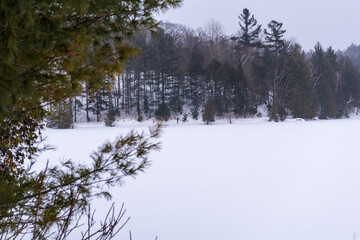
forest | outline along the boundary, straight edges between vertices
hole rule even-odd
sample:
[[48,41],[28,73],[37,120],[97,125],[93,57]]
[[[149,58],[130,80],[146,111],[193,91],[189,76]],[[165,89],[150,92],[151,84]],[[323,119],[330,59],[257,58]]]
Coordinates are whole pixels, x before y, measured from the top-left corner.
[[[267,107],[267,118],[271,121],[281,121],[287,118],[320,119],[341,118],[356,114],[359,105],[360,61],[360,46],[353,45],[343,52],[323,47],[318,42],[311,51],[305,53],[300,44],[285,39],[286,30],[283,24],[274,20],[263,27],[248,9],[243,9],[239,16],[239,31],[230,36],[225,35],[220,23],[212,21],[202,29],[193,30],[185,26],[168,23],[159,24],[154,15],[181,6],[182,0],[72,0],[24,1],[5,0],[0,3],[0,213],[0,239],[72,239],[68,236],[83,227],[83,232],[76,239],[113,239],[128,220],[124,219],[124,207],[115,210],[115,205],[104,204],[106,216],[96,224],[92,202],[99,198],[110,200],[112,196],[110,190],[124,185],[124,179],[133,178],[147,169],[150,164],[149,153],[161,148],[160,139],[163,124],[159,123],[147,132],[132,131],[111,141],[107,140],[88,156],[78,161],[76,154],[81,146],[89,146],[109,133],[119,133],[101,126],[104,135],[93,134],[95,140],[81,136],[80,141],[67,134],[57,137],[65,131],[52,131],[44,128],[70,128],[79,121],[105,121],[106,126],[113,126],[117,118],[136,118],[139,122],[153,117],[165,121],[171,119],[200,119],[208,124],[219,118],[240,118],[260,116],[259,108]],[[61,139],[71,144],[73,159],[50,157],[44,160],[38,156],[53,149],[45,137],[48,132],[56,133],[54,139]],[[215,154],[212,161],[206,161],[215,171],[227,174],[230,164],[217,164],[224,156]],[[239,126],[239,131],[249,137],[255,131],[262,134],[264,128]],[[262,161],[250,161],[267,169],[269,156],[265,150]],[[339,156],[328,151],[337,147],[335,140],[333,144],[320,144],[334,157]],[[215,142],[208,136],[206,141],[218,144],[224,130],[220,128]],[[197,144],[189,144],[190,148],[180,148],[175,144],[177,150],[199,150]],[[249,142],[258,151],[260,144],[243,137],[244,142]],[[272,154],[273,145],[268,145],[268,138],[259,135],[258,139],[264,139]],[[317,158],[325,151],[315,152],[310,149],[309,153]],[[354,123],[340,132],[354,131]],[[188,136],[172,138],[186,143]],[[344,159],[349,151],[344,147],[340,159]],[[193,162],[193,157],[184,156],[179,162],[186,160]],[[299,147],[287,138],[282,139],[292,146]],[[185,172],[175,168],[174,172],[188,174],[188,165]],[[228,133],[237,138],[233,128]],[[231,149],[237,149],[238,141],[229,141],[236,143]],[[332,173],[328,179],[337,180]],[[201,178],[196,170],[196,181]],[[178,190],[175,184],[168,188]],[[266,128],[279,124],[266,124]],[[241,180],[232,183],[255,181]],[[304,180],[308,175],[298,175]],[[177,152],[172,152],[171,156],[178,156]],[[305,142],[312,131],[301,142]],[[252,159],[250,153],[245,159]],[[285,179],[278,182],[292,182]],[[319,146],[312,143],[310,148]],[[332,124],[328,129],[336,129]],[[250,189],[257,189],[255,184]],[[205,157],[199,160],[210,160]],[[325,134],[317,133],[326,138]]]
[[87,85],[83,86],[83,94],[50,106],[53,113],[48,119],[48,127],[67,128],[84,116],[82,121],[105,121],[110,127],[117,116],[131,117],[140,121],[154,117],[166,121],[171,117],[185,121],[190,117],[197,120],[201,115],[206,123],[214,121],[216,117],[239,118],[257,115],[259,106],[266,106],[270,121],[282,121],[287,118],[320,119],[330,119],[348,117],[350,113],[356,113],[359,105],[360,81],[360,46],[352,45],[345,51],[336,51],[331,47],[325,48],[318,42],[313,49],[306,53],[299,44],[283,38],[286,30],[281,22],[273,20],[265,27],[259,23],[246,7],[238,17],[239,32],[231,36],[225,36],[221,23],[211,20],[204,28],[195,30],[178,24],[164,23],[155,31],[139,30],[128,44],[139,49],[136,55],[130,58],[124,69],[123,73],[107,81],[107,86],[100,87],[100,92],[94,93]]

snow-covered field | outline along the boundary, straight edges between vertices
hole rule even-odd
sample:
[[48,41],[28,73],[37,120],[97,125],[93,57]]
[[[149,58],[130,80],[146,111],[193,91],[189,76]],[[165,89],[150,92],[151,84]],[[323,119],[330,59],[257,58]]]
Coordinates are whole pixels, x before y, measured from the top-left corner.
[[[161,240],[331,240],[360,239],[360,119],[353,119],[318,121],[291,121],[279,123],[266,122],[262,119],[236,121],[230,125],[226,121],[207,126],[202,123],[168,123],[161,138],[162,146],[161,152],[151,154],[152,166],[143,174],[134,179],[127,179],[125,187],[111,190],[118,207],[124,202],[127,209],[126,215],[132,218],[117,239],[129,239],[129,230],[132,230],[132,240],[154,240],[156,236]],[[41,159],[57,159],[61,157],[84,161],[94,149],[106,140],[128,131],[132,128],[145,129],[150,123],[139,124],[121,121],[115,128],[108,128],[98,124],[78,125],[75,129],[65,130],[46,129],[45,133],[50,144],[57,146],[57,152],[49,152],[43,155]],[[98,212],[103,212],[112,204],[102,200],[95,203]]]

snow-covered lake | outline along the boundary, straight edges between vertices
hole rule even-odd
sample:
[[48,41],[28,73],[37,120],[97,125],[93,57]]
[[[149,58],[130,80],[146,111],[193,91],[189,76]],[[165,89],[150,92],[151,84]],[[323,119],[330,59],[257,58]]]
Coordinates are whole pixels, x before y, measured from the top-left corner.
[[[360,239],[360,119],[353,119],[318,121],[291,121],[279,123],[266,122],[261,119],[237,121],[231,125],[224,122],[207,126],[202,123],[168,123],[161,138],[162,151],[151,153],[152,165],[144,174],[140,174],[136,179],[127,179],[125,187],[113,189],[114,200],[119,207],[124,202],[131,220],[119,235],[119,239],[129,239],[129,230],[132,230],[132,240],[154,240],[156,236],[161,240],[332,240]],[[107,128],[102,125],[78,125],[75,129],[65,130],[46,129],[45,134],[51,144],[57,146],[57,152],[47,152],[42,158],[57,159],[61,157],[84,161],[88,158],[89,154],[107,139],[111,140],[121,133],[125,133],[132,128],[145,129],[149,123],[135,124],[120,122],[115,128]],[[95,203],[98,212],[105,211],[111,204],[102,200]]]

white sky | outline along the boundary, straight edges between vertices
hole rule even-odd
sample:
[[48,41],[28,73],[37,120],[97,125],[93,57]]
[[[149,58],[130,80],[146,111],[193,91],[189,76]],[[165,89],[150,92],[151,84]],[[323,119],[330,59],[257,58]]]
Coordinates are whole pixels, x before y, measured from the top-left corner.
[[183,0],[183,4],[181,8],[173,9],[162,15],[157,18],[160,20],[183,24],[193,28],[203,27],[212,19],[218,21],[224,26],[225,32],[228,35],[234,34],[239,30],[238,19],[238,15],[242,12],[243,8],[248,8],[258,21],[264,28],[272,19],[284,23],[283,29],[287,30],[286,37],[288,39],[294,40],[302,45],[305,50],[313,49],[318,40],[325,49],[330,45],[335,49],[345,50],[351,43],[360,44],[360,0],[259,0]]

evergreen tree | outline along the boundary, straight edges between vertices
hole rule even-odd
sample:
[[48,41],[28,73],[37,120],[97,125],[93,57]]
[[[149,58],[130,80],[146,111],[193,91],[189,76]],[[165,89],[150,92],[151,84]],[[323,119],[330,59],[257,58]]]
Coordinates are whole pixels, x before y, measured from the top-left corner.
[[341,116],[347,115],[347,109],[344,103],[341,91],[341,75],[340,70],[341,72],[341,67],[339,61],[339,59],[336,53],[332,48],[333,47],[329,47],[326,51],[325,53],[325,57],[328,64],[328,71],[326,77],[327,82],[332,92],[335,103],[336,111],[335,116],[338,118],[343,117]]
[[97,122],[100,122],[101,120],[101,116],[103,113],[103,111],[107,110],[110,105],[109,99],[107,99],[108,94],[107,93],[105,90],[106,89],[101,89],[100,92],[96,93],[95,94],[91,103],[92,103],[89,108],[96,116]]
[[170,110],[168,106],[164,103],[162,103],[162,105],[161,103],[155,113],[156,118],[159,120],[164,121],[168,121],[168,120],[170,117]]
[[262,74],[261,75],[264,79],[266,86],[265,90],[268,91],[263,93],[267,98],[265,102],[267,104],[269,119],[271,121],[278,121],[282,119],[283,112],[284,108],[283,108],[281,103],[282,99],[282,95],[281,93],[282,89],[282,85],[284,85],[285,75],[285,66],[282,64],[286,61],[280,61],[282,60],[281,56],[272,51],[268,48],[266,48],[262,57],[261,58],[261,65],[259,65]]
[[233,112],[236,114],[242,114],[247,110],[249,109],[249,97],[247,93],[248,89],[247,88],[247,84],[245,80],[245,78],[242,67],[243,66],[239,65],[236,71],[232,80],[233,101]]
[[278,22],[274,20],[272,20],[268,25],[269,30],[265,29],[264,28],[265,40],[266,42],[268,47],[278,55],[281,51],[285,49],[285,42],[283,38],[283,34],[287,31],[282,29],[283,25],[283,23]]
[[150,109],[148,99],[148,98],[145,94],[144,99],[144,103],[143,110],[146,115],[149,113]]
[[256,47],[261,45],[259,38],[259,35],[261,31],[261,25],[258,25],[254,15],[251,15],[249,10],[246,8],[244,8],[242,14],[239,15],[239,22],[241,33],[240,37],[238,38],[237,38],[240,44],[246,47]]
[[349,58],[354,66],[359,72],[360,68],[360,46],[355,44],[352,44],[345,50],[344,55],[348,57],[350,57]]
[[[129,38],[139,29],[156,27],[157,23],[154,18],[154,14],[179,4],[181,0],[162,0],[146,1],[126,0],[102,1],[98,0],[40,1],[19,1],[5,0],[0,3],[0,156],[0,236],[9,236],[14,239],[65,239],[78,224],[81,216],[92,215],[88,210],[90,202],[97,196],[111,197],[103,188],[120,184],[124,176],[133,176],[144,170],[148,163],[147,158],[149,151],[158,149],[158,144],[151,139],[157,137],[160,129],[155,129],[147,139],[142,135],[133,133],[121,138],[114,143],[107,143],[92,155],[93,163],[88,166],[80,165],[68,160],[60,166],[49,166],[42,170],[32,168],[36,154],[42,150],[38,144],[41,139],[42,122],[47,115],[48,106],[56,104],[80,94],[85,84],[90,96],[103,87],[107,88],[112,83],[106,80],[122,72],[124,63],[136,50],[128,44]],[[94,238],[111,239],[113,235],[118,219],[111,219],[110,223],[105,221],[101,229],[92,231]]]
[[73,118],[72,105],[70,100],[65,100],[67,101],[62,101],[52,106],[52,110],[47,118],[47,127],[51,128],[66,129],[73,128],[73,122],[74,124]]
[[213,99],[216,106],[216,111],[219,116],[220,116],[224,113],[226,104],[224,101],[224,95],[225,95],[224,91],[224,87],[226,86],[225,82],[227,81],[228,77],[223,66],[218,60],[214,59],[213,59],[206,69],[208,73],[207,82],[206,81],[207,87],[207,92],[209,92],[209,97]]
[[301,45],[296,44],[291,47],[289,61],[288,60],[287,71],[288,93],[287,100],[288,104],[287,105],[293,117],[296,118],[312,119],[315,117],[316,111],[315,96],[313,87],[311,83],[310,73],[310,69],[304,52],[301,49]]
[[216,106],[213,100],[212,99],[208,99],[205,104],[203,113],[202,114],[202,121],[206,123],[207,125],[211,123],[211,122],[215,122]]
[[178,52],[176,47],[174,38],[164,30],[160,29],[157,33],[155,38],[151,42],[153,50],[153,57],[152,66],[156,75],[156,84],[160,94],[158,94],[157,104],[164,103],[169,104],[168,97],[169,87],[172,79],[174,79],[173,74],[176,72],[179,59]]
[[191,107],[190,112],[191,110],[191,115],[194,120],[198,120],[200,108],[197,102],[195,102]]
[[200,92],[202,84],[202,77],[204,73],[203,65],[204,63],[204,55],[200,48],[199,43],[196,42],[191,52],[191,58],[189,63],[188,72],[190,79],[190,98],[192,102],[191,104],[194,106],[200,103],[197,102],[201,100],[200,93]]
[[77,122],[77,115],[80,113],[84,106],[82,102],[75,96],[73,103],[73,109],[74,115],[73,113],[74,117],[74,122]]
[[336,117],[336,105],[333,91],[331,87],[331,82],[329,82],[332,78],[331,73],[330,64],[320,43],[317,43],[311,57],[311,61],[313,69],[312,78],[313,85],[316,91],[317,98],[318,112],[317,114],[321,119],[334,118]]
[[351,61],[348,57],[344,57],[341,62],[342,66],[341,67],[339,79],[340,83],[337,83],[337,110],[340,116],[348,116],[351,109],[359,106],[360,82],[360,75],[359,73],[351,62]]
[[[40,127],[42,122],[46,115],[46,109],[44,103],[53,104],[80,94],[85,84],[91,96],[102,87],[108,87],[110,83],[106,79],[112,78],[123,70],[123,66],[129,56],[135,53],[135,49],[129,46],[128,39],[140,28],[154,28],[158,24],[154,18],[155,13],[178,5],[182,0],[157,0],[153,1],[117,0],[106,2],[97,0],[61,1],[13,1],[7,0],[1,2],[0,10],[0,124],[3,128],[4,134],[8,134],[10,129],[5,127],[10,122],[20,128],[24,121],[34,121],[28,125]],[[7,149],[16,148],[16,144],[11,146],[5,144],[1,148]],[[26,150],[33,143],[23,141]],[[39,131],[31,132],[26,131],[22,134],[35,134]],[[24,120],[14,115],[24,116]],[[15,124],[14,119],[20,120]],[[22,139],[28,139],[23,135]]]
[[106,115],[106,117],[104,121],[105,122],[105,126],[110,127],[112,127],[116,125],[114,124],[116,120],[116,111],[115,107],[111,104],[108,109]]
[[252,99],[254,105],[260,105],[268,102],[269,98],[270,86],[268,82],[270,70],[274,68],[274,62],[269,49],[265,48],[261,56],[257,56],[254,62],[253,61],[251,72],[252,76],[252,80],[249,85],[249,89]]
[[269,70],[266,70],[266,78],[269,89],[271,93],[268,106],[269,110],[269,114],[270,120],[276,121],[283,120],[287,117],[287,112],[285,106],[285,101],[287,88],[286,79],[286,65],[288,61],[288,46],[283,38],[283,34],[287,31],[282,29],[283,24],[273,20],[268,25],[269,30],[264,29],[265,39],[267,46],[267,50],[265,50],[264,58],[272,64],[269,66],[264,66]]
[[33,164],[15,174],[11,169],[0,166],[0,236],[6,239],[50,239],[55,238],[61,240],[77,238],[71,234],[73,230],[79,228],[78,221],[91,222],[86,230],[90,232],[79,239],[114,239],[115,235],[122,227],[126,219],[122,219],[123,210],[117,214],[113,206],[109,208],[109,215],[99,228],[94,224],[93,213],[89,204],[94,198],[102,197],[109,200],[112,195],[108,192],[109,188],[123,184],[124,178],[130,176],[134,177],[139,173],[145,170],[149,163],[148,156],[150,151],[159,149],[159,144],[156,139],[159,135],[161,129],[157,127],[148,134],[131,133],[126,136],[119,137],[113,142],[106,142],[90,156],[91,164],[87,165],[81,164],[68,160],[58,165],[51,164],[41,171],[33,168]]

